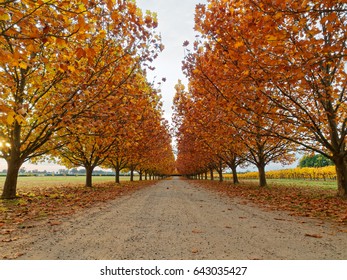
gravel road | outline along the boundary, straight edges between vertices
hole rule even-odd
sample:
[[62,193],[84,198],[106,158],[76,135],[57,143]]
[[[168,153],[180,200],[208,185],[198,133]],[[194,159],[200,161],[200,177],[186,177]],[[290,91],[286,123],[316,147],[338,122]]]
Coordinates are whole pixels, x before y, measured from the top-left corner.
[[62,259],[66,260],[77,259],[150,259],[270,259],[347,259],[347,233],[339,231],[332,225],[314,219],[293,217],[283,212],[267,212],[255,206],[241,204],[241,200],[222,197],[205,189],[197,187],[187,181],[176,178],[162,181],[153,186],[142,189],[130,195],[121,197],[102,206],[98,206],[76,215],[64,219],[60,225],[34,232],[18,245],[23,254],[19,259]]

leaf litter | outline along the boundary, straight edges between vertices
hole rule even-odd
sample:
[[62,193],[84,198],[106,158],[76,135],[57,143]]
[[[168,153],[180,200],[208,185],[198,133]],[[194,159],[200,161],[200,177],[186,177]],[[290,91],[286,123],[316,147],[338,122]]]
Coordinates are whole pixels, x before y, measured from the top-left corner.
[[272,211],[280,210],[289,212],[291,216],[296,216],[317,218],[326,221],[333,222],[342,227],[342,232],[347,225],[347,200],[336,196],[336,191],[311,187],[280,186],[266,187],[260,187],[250,184],[244,184],[234,185],[228,182],[206,181],[199,181],[196,185],[212,190],[224,196],[233,197],[237,197],[242,199],[241,204],[253,203],[267,210]]

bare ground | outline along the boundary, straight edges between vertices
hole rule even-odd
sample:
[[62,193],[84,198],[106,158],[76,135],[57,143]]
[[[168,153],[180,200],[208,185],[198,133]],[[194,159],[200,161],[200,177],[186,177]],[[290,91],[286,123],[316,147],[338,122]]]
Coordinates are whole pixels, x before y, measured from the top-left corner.
[[324,223],[314,219],[293,217],[284,212],[275,211],[267,212],[254,205],[244,205],[240,199],[222,197],[205,189],[196,187],[187,181],[175,179],[162,181],[151,187],[142,189],[132,194],[118,198],[101,206],[97,206],[70,217],[63,218],[63,223],[48,227],[37,227],[27,230],[25,238],[6,244],[0,244],[0,256],[18,254],[20,259],[50,259],[54,260],[87,259],[167,259],[297,259],[347,259],[347,233],[338,229],[334,224]]

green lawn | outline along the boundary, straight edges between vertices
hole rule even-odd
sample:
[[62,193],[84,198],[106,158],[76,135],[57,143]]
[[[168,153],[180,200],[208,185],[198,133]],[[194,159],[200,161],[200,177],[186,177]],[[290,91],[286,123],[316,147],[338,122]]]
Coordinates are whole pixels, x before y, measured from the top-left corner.
[[[81,184],[85,184],[85,176],[33,176],[31,177],[18,177],[18,188],[35,187],[42,187],[63,186]],[[93,176],[93,183],[110,182],[114,182],[115,180],[114,176]],[[129,181],[131,177],[127,176],[121,176],[120,179],[122,181]],[[5,177],[0,177],[0,188],[1,190],[5,180]],[[138,178],[134,176],[134,180],[138,180]]]

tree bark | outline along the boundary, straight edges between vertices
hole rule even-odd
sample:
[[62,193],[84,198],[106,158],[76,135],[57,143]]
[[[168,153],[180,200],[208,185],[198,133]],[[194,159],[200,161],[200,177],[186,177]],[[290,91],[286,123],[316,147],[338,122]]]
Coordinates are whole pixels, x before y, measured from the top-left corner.
[[92,174],[94,167],[92,166],[85,166],[86,172],[86,187],[90,187],[91,189],[92,185]]
[[259,185],[260,187],[264,187],[267,186],[266,176],[265,169],[265,164],[261,164],[261,163],[257,165],[258,169],[259,177]]
[[232,171],[233,177],[233,184],[239,184],[238,176],[237,171],[237,167],[238,165],[236,163],[236,157],[233,158],[233,159],[226,162],[228,166]]
[[219,182],[223,182],[223,173],[222,169],[218,169],[217,171],[219,175]]
[[20,160],[13,158],[11,158],[8,162],[7,160],[8,168],[7,173],[4,185],[3,192],[1,198],[4,199],[12,199],[16,198],[17,181],[19,172],[19,170],[22,164]]
[[115,164],[113,161],[113,167],[115,171],[115,183],[120,184],[120,165],[117,159]]
[[115,168],[115,182],[118,184],[120,184],[120,172],[119,168]]
[[342,156],[340,157],[335,157],[334,161],[335,165],[336,172],[337,178],[338,191],[337,195],[341,197],[347,198],[347,158]]
[[236,166],[232,166],[231,169],[232,169],[233,179],[233,183],[235,184],[239,184],[238,176],[237,172],[237,168]]
[[215,180],[214,179],[213,169],[211,167],[210,172],[210,176],[211,180]]
[[16,120],[15,122],[13,132],[13,138],[11,143],[11,150],[9,151],[9,155],[6,159],[8,167],[7,173],[1,198],[6,199],[12,199],[16,198],[17,182],[18,178],[19,170],[24,161],[21,158],[21,151],[20,153],[21,145],[21,137],[20,139],[21,131],[21,127]]
[[218,164],[217,171],[219,175],[219,182],[223,182],[223,163],[221,159]]
[[133,182],[134,180],[134,171],[135,170],[131,169],[130,176],[130,181]]

